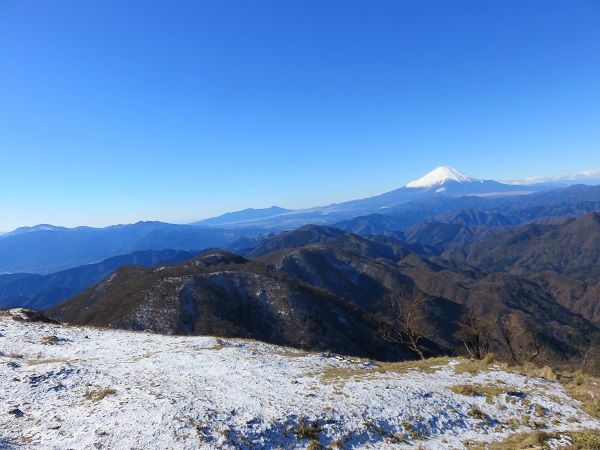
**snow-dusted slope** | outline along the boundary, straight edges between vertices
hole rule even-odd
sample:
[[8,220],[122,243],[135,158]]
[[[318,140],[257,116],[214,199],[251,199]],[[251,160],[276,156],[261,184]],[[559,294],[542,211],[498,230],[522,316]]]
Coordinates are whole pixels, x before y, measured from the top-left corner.
[[[600,427],[567,396],[560,385],[537,378],[528,378],[495,368],[473,375],[463,370],[464,361],[439,362],[429,369],[409,369],[407,364],[382,365],[330,355],[311,354],[250,341],[224,341],[209,337],[180,337],[18,322],[9,313],[0,318],[0,449],[55,448],[168,449],[227,448],[306,448],[317,440],[334,448],[413,448],[419,444],[428,449],[465,448],[465,443],[500,439],[543,423],[554,430]],[[482,394],[468,393],[469,387]]]
[[475,182],[482,183],[483,181],[464,174],[451,167],[446,166],[442,166],[435,169],[416,181],[412,181],[405,186],[409,188],[429,188],[441,185],[450,181],[454,181],[460,183],[471,183]]

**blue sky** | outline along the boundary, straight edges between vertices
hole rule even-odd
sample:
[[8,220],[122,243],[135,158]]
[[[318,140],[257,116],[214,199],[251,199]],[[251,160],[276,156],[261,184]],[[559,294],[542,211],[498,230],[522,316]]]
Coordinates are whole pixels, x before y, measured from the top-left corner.
[[303,208],[378,194],[400,187],[442,164],[482,179],[510,179],[600,169],[600,3],[594,0],[536,1],[482,0],[312,1],[135,1],[121,0],[55,1],[0,0],[0,231],[40,223],[101,226],[149,219],[183,223],[249,207],[260,208],[275,205],[291,208]]

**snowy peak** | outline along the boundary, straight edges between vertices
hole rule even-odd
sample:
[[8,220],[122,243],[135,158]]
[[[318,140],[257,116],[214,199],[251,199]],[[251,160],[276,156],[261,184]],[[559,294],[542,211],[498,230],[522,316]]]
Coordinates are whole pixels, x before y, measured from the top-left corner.
[[412,181],[405,186],[409,188],[429,188],[441,185],[449,181],[454,181],[460,183],[471,183],[473,182],[482,183],[483,181],[464,174],[449,166],[442,166],[437,168],[423,177],[415,181]]

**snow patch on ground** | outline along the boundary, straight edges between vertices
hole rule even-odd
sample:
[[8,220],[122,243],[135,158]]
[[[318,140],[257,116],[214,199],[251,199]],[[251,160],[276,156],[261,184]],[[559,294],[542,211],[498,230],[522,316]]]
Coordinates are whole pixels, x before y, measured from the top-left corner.
[[[0,317],[0,448],[125,448],[130,449],[305,448],[316,439],[324,446],[340,444],[347,448],[391,448],[464,449],[471,442],[485,442],[506,438],[509,434],[544,425],[550,431],[600,427],[599,423],[579,409],[576,401],[568,397],[559,384],[509,373],[498,368],[473,374],[459,370],[463,362],[456,360],[427,369],[398,370],[399,365],[387,365],[329,354],[317,354],[245,340],[226,340],[210,337],[182,337],[14,321],[10,315]],[[482,392],[478,395],[459,393],[466,385]]]

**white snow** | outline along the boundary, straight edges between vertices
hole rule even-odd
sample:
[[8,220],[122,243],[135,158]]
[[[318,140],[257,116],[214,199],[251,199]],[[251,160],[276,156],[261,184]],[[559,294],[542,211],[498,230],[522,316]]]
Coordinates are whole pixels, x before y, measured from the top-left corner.
[[[244,340],[223,340],[211,337],[180,337],[90,328],[17,322],[8,313],[0,318],[0,449],[44,448],[168,449],[306,448],[312,441],[295,437],[302,424],[311,427],[323,446],[343,443],[346,448],[394,448],[465,449],[468,442],[486,442],[505,438],[511,433],[533,429],[539,421],[555,431],[600,427],[599,423],[585,414],[557,383],[506,372],[497,367],[473,375],[460,369],[465,362],[456,359],[426,370],[408,369],[406,365],[386,365],[336,355],[311,353]],[[499,395],[461,395],[451,389],[459,384],[494,390]],[[515,420],[521,425],[515,430],[508,425]],[[485,415],[485,420],[473,413],[476,409]]]
[[421,178],[415,181],[412,181],[406,185],[406,187],[413,188],[428,188],[443,184],[449,181],[455,181],[460,183],[483,182],[483,181],[464,174],[449,166],[442,166],[435,169]]

